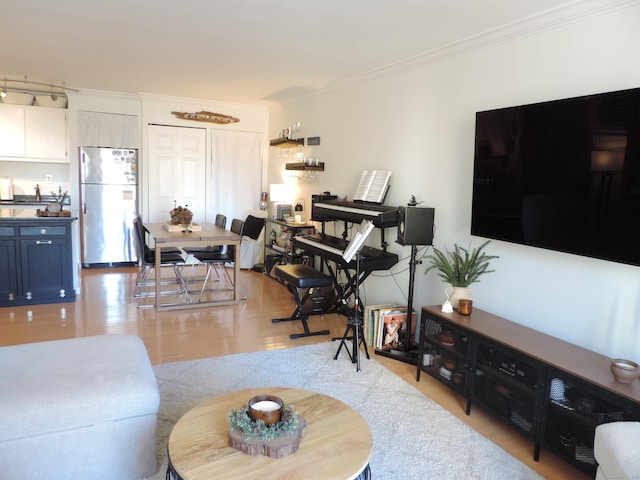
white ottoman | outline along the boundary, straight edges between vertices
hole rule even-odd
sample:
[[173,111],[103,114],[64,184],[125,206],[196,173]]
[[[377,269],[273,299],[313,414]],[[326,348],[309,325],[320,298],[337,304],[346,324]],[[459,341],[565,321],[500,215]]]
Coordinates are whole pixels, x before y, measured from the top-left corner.
[[105,335],[91,337],[0,347],[0,477],[13,480],[56,479],[129,479],[134,480],[155,474],[157,469],[156,430],[159,395],[156,379],[143,342],[134,335]]
[[594,455],[598,464],[596,480],[621,480],[640,479],[640,422],[613,422],[596,426],[594,441]]

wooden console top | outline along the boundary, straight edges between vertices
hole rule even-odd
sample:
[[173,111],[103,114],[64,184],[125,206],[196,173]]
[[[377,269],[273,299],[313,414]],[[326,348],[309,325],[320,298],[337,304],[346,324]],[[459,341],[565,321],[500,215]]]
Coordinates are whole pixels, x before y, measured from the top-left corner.
[[521,353],[540,362],[581,379],[589,383],[640,404],[640,381],[636,380],[630,384],[624,384],[616,381],[610,370],[611,358],[602,355],[484,311],[474,307],[471,315],[467,316],[461,315],[456,311],[452,313],[442,313],[440,305],[422,307],[423,310],[487,339]]

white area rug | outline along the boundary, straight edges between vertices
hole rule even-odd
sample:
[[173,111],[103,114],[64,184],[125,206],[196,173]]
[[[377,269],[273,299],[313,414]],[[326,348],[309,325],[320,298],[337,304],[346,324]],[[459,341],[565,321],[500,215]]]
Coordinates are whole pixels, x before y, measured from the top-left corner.
[[535,472],[449,413],[415,388],[377,362],[374,355],[370,361],[363,357],[361,371],[357,372],[344,351],[336,361],[332,359],[339,343],[328,342],[315,345],[159,365],[154,367],[160,389],[161,401],[159,414],[158,451],[160,456],[160,470],[151,480],[163,480],[167,464],[166,451],[168,437],[173,426],[182,415],[198,404],[216,395],[235,390],[255,387],[284,386],[316,391],[339,399],[357,410],[370,425],[374,442],[370,466],[374,480],[473,479],[542,479]]

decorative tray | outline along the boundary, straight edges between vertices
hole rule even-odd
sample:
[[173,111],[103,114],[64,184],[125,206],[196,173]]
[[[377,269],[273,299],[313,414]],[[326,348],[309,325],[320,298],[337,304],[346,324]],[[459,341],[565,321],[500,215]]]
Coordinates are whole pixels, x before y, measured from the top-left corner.
[[[178,225],[169,223],[170,222],[165,222],[163,225],[164,229],[168,231],[169,232],[181,232],[185,230],[182,225]],[[202,231],[202,225],[195,223],[191,223],[191,224],[188,229],[190,231]]]

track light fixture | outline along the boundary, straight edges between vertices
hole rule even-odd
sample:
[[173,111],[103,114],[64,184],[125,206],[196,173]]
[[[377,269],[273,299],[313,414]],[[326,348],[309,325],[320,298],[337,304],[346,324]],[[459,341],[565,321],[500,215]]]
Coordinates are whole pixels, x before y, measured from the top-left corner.
[[78,92],[78,89],[68,88],[65,84],[59,85],[52,83],[44,83],[28,80],[25,75],[23,79],[15,79],[4,77],[3,80],[3,87],[0,92],[0,96],[4,98],[9,91],[36,94],[49,94],[52,100],[56,101],[60,95],[64,95],[68,91]]

